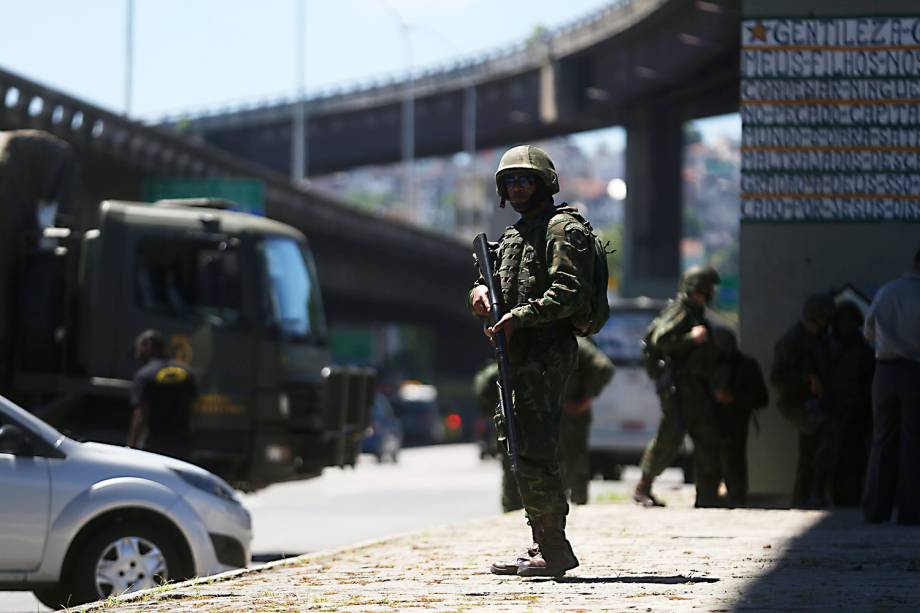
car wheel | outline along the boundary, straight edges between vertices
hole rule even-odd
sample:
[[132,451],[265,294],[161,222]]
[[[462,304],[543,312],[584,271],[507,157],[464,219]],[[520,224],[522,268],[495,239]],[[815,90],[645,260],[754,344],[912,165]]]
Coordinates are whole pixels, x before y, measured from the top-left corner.
[[92,536],[77,554],[72,568],[71,581],[72,604],[80,604],[157,586],[170,580],[177,581],[187,577],[177,545],[170,536],[155,527],[137,522],[124,522],[105,527]]
[[66,608],[73,604],[70,591],[58,585],[33,590],[34,596],[44,605],[50,608],[55,609]]

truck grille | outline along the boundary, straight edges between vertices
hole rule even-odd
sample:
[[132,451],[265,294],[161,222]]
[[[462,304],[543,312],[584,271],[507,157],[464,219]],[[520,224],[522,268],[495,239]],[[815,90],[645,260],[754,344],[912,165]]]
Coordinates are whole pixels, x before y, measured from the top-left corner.
[[322,430],[324,426],[324,396],[322,384],[298,384],[286,387],[286,391],[289,401],[291,424],[295,427],[316,430]]

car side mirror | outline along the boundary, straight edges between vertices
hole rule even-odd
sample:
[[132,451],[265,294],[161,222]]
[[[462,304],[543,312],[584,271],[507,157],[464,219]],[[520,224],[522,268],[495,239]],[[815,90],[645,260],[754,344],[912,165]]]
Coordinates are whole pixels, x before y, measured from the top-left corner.
[[34,454],[34,448],[27,434],[18,426],[12,424],[8,424],[0,427],[0,453],[11,454],[17,456],[30,456]]

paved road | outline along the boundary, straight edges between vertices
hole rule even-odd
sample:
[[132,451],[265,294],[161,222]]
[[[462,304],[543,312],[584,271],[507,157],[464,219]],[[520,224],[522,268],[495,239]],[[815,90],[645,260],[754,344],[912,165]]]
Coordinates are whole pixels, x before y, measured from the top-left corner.
[[[257,559],[268,559],[329,549],[424,528],[441,526],[448,523],[500,514],[500,469],[496,460],[480,461],[475,445],[444,445],[403,450],[397,464],[379,464],[370,456],[362,456],[357,469],[327,469],[320,478],[276,485],[243,497],[244,504],[253,514],[254,531],[253,552]],[[625,498],[638,478],[638,469],[626,469],[623,482],[592,482],[591,500],[613,501]],[[47,611],[29,592],[0,592],[0,613]],[[680,491],[682,484],[679,469],[669,469],[656,484],[656,492]]]

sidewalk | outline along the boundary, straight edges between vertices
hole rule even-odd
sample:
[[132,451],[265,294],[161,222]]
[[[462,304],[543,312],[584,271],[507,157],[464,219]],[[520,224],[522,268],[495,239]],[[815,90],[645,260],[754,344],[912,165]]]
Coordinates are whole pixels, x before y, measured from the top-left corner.
[[827,609],[846,611],[920,611],[920,528],[864,525],[856,511],[693,510],[685,500],[676,500],[666,509],[643,509],[627,503],[578,506],[570,516],[569,534],[582,565],[560,580],[499,577],[487,572],[490,560],[517,552],[528,543],[529,530],[518,513],[449,526],[326,553],[312,554],[220,576],[157,589],[97,605],[95,611],[395,611],[428,609],[436,611],[785,611]]

